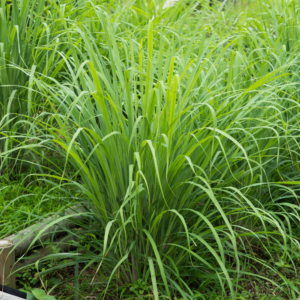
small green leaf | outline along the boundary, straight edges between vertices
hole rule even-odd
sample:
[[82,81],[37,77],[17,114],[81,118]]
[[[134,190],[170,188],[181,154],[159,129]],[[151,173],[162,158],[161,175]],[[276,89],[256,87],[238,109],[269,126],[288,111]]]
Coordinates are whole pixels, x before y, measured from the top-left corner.
[[32,293],[27,292],[27,296],[26,299],[29,300],[35,300],[34,295],[33,297]]
[[32,292],[33,296],[39,300],[41,300],[45,298],[46,296],[46,294],[44,290],[40,289],[33,289]]
[[57,299],[53,296],[48,295],[44,298],[42,299],[44,300],[55,300]]

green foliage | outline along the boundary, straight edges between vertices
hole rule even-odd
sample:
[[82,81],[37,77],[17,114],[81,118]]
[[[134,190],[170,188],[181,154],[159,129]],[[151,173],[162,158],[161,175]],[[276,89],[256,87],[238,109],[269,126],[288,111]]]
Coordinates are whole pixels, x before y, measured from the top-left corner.
[[[147,282],[145,280],[144,282],[140,279],[139,279],[133,283],[129,290],[136,295],[137,299],[142,299],[147,295],[151,295],[151,286],[148,286]],[[121,294],[122,296],[122,293]]]
[[53,296],[47,295],[43,289],[33,289],[31,292],[31,294],[27,293],[27,299],[32,300],[55,300],[57,299]]
[[[34,78],[41,75],[48,76],[55,78],[64,64],[64,59],[58,54],[59,50],[64,50],[64,46],[60,47],[63,39],[59,37],[61,28],[59,23],[55,21],[56,17],[53,10],[54,4],[50,4],[46,1],[28,0],[23,1],[15,0],[11,1],[1,0],[0,3],[0,121],[0,150],[1,154],[0,171],[9,170],[22,158],[26,151],[21,151],[16,155],[12,155],[8,150],[18,143],[25,143],[27,139],[25,135],[33,129],[29,123],[25,122],[21,122],[44,111],[47,106],[46,100],[35,91],[35,82]],[[6,155],[2,154],[6,151]]]
[[62,212],[74,203],[79,195],[78,190],[74,189],[74,187],[54,187],[51,183],[40,180],[32,181],[28,183],[21,181],[22,182],[5,180],[0,185],[0,238],[4,238],[34,224],[42,221],[46,217],[50,217],[53,213]]
[[[35,114],[25,112],[27,119],[18,123],[29,131],[19,136],[20,147],[3,152],[3,158],[22,149],[33,155],[35,164],[44,171],[43,179],[59,189],[63,182],[78,192],[83,203],[89,202],[90,211],[86,214],[87,222],[82,224],[82,240],[86,241],[89,232],[88,245],[83,245],[84,255],[75,255],[76,281],[79,261],[87,266],[98,264],[96,274],[102,278],[100,298],[125,296],[141,298],[148,295],[157,300],[163,298],[203,299],[213,291],[216,298],[244,299],[241,290],[246,276],[269,282],[290,298],[295,298],[299,293],[298,287],[284,275],[283,269],[288,268],[296,272],[299,256],[299,123],[299,17],[296,13],[299,7],[297,2],[260,0],[260,14],[253,16],[215,10],[204,3],[179,1],[175,6],[165,9],[151,1],[111,2],[81,1],[59,5],[54,0],[31,7],[40,19],[47,21],[50,13],[54,20],[50,26],[52,43],[44,41],[40,58],[45,63],[49,50],[56,54],[54,39],[59,34],[62,61],[58,58],[50,60],[53,73],[39,71],[39,76],[30,76],[32,91],[28,98],[37,97],[45,109]],[[45,155],[39,150],[56,152],[64,161],[52,174],[41,162]],[[271,278],[254,270],[267,268],[280,278],[282,287]],[[35,21],[34,30],[43,22]],[[63,268],[71,265],[63,262],[59,267]],[[52,269],[38,273],[42,276]],[[34,46],[33,54],[40,47]]]

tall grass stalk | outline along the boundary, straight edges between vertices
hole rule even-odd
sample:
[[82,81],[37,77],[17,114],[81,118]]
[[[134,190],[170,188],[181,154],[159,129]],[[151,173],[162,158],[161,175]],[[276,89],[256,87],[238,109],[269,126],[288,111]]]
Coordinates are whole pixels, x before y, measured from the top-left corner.
[[[62,74],[58,74],[64,65],[64,55],[58,51],[67,51],[61,26],[54,9],[54,3],[42,0],[42,1],[31,0],[21,1],[15,0],[11,1],[1,0],[0,3],[0,121],[0,152],[3,153],[14,146],[16,142],[24,141],[24,136],[30,129],[30,125],[19,122],[29,117],[33,117],[45,110],[46,105],[45,99],[38,94],[35,89],[35,77],[44,76],[48,76],[61,78]],[[3,162],[5,161],[2,159],[0,169],[4,169]]]

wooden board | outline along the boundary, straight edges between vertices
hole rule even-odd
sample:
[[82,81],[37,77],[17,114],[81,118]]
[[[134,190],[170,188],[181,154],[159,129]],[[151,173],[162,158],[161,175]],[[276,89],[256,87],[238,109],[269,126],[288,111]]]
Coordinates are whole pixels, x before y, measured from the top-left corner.
[[[3,284],[11,288],[15,288],[16,285],[15,280],[15,274],[11,275],[15,261],[15,254],[13,250],[13,244],[11,241],[7,240],[0,240],[0,284]],[[0,299],[2,299],[1,296]]]

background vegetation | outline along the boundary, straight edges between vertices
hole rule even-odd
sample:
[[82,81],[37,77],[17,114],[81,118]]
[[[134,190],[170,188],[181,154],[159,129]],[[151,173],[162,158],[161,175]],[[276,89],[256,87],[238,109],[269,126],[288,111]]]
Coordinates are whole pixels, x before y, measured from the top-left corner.
[[[86,296],[78,280],[89,273],[96,297],[100,299],[238,299],[273,297],[296,300],[300,293],[298,281],[299,259],[299,74],[299,1],[273,1],[263,0],[221,7],[219,2],[178,1],[173,7],[163,8],[163,1],[73,1],[60,3],[56,1],[2,1],[0,11],[0,62],[1,136],[2,212],[15,211],[4,221],[5,227],[0,233],[4,236],[23,219],[23,226],[42,219],[51,212],[60,211],[74,201],[90,205],[84,221],[79,224],[77,249],[67,261],[63,253],[52,254],[49,269],[40,270],[42,262],[36,262],[43,288],[47,288],[43,280],[60,269],[75,270],[75,299]],[[18,180],[32,207],[36,202],[40,204],[24,218],[24,206],[14,210],[24,197],[19,194],[7,196],[4,191],[13,180]],[[57,216],[48,223],[58,222],[62,218]]]

